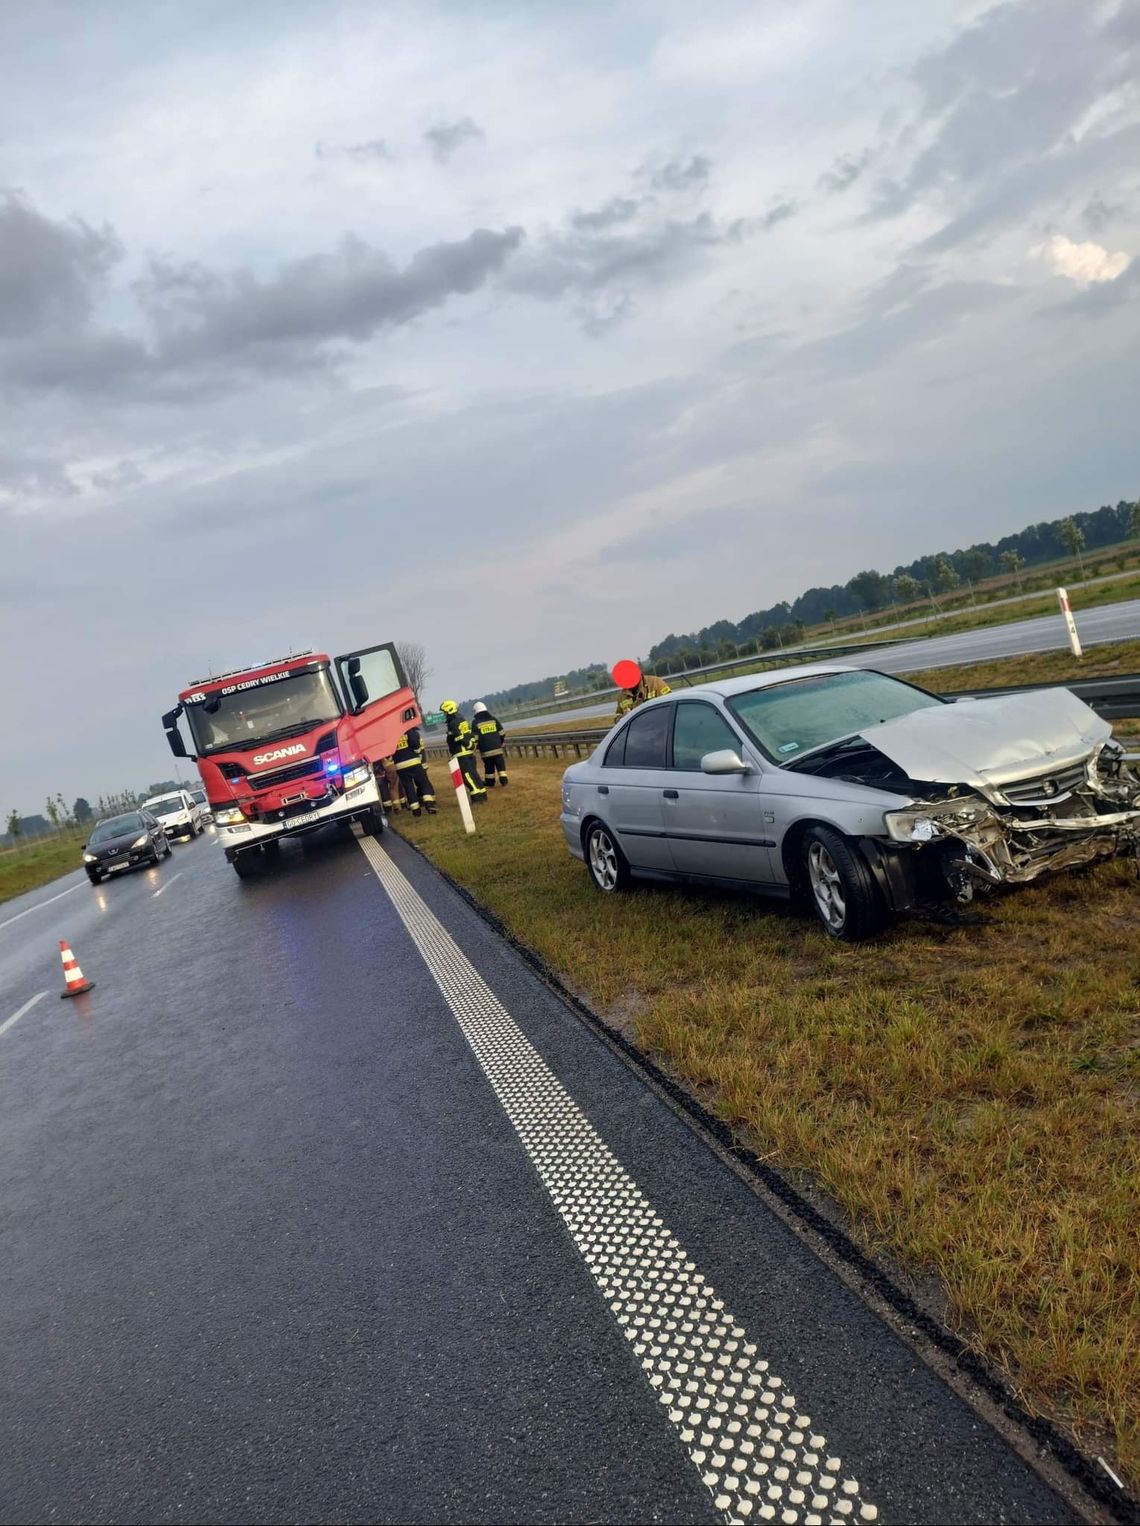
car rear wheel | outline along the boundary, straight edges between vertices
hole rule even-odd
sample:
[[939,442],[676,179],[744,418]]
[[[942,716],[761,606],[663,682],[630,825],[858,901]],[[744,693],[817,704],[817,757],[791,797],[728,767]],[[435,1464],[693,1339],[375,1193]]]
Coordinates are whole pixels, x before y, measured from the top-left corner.
[[887,911],[870,869],[854,845],[840,834],[826,827],[812,827],[806,833],[802,844],[804,874],[810,894],[812,908],[825,932],[830,936],[843,941],[863,941],[881,932],[887,921]]
[[607,894],[622,890],[628,886],[630,878],[628,864],[609,829],[600,822],[594,822],[587,831],[585,844],[586,862],[592,881],[598,890]]

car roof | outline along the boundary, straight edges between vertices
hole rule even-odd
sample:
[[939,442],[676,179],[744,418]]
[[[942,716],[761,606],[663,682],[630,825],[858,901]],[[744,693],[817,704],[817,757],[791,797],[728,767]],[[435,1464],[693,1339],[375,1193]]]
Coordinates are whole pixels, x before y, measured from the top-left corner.
[[184,788],[180,786],[173,789],[165,791],[162,793],[148,798],[142,802],[142,808],[148,805],[171,798],[173,796],[185,794],[189,792]]
[[832,664],[803,664],[764,671],[733,678],[727,678],[696,685],[674,688],[670,694],[643,703],[638,709],[647,708],[649,704],[667,703],[686,697],[714,694],[726,698],[760,688],[771,687],[801,678],[862,671],[848,665]]

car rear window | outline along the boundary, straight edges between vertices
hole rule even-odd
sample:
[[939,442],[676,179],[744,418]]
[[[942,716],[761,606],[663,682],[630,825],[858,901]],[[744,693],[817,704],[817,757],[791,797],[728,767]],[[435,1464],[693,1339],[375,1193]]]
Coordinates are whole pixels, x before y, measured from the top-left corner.
[[658,705],[635,715],[627,728],[624,762],[626,768],[664,768],[666,764],[666,743],[671,726],[673,707],[669,705]]

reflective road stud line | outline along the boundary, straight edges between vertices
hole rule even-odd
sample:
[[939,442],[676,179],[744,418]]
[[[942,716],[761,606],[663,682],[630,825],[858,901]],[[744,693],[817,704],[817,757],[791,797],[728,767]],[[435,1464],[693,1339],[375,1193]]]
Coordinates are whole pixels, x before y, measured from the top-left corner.
[[459,807],[465,830],[468,835],[474,834],[476,830],[467,790],[458,758],[453,756],[450,760],[449,766],[452,781],[456,791]]
[[61,998],[75,997],[93,989],[95,982],[85,980],[77,961],[66,940],[58,940],[66,983],[64,991],[60,993]]
[[796,1401],[757,1352],[757,1348],[502,1005],[386,852],[371,838],[359,843],[439,988],[610,1309],[725,1521],[778,1521],[784,1526],[876,1520],[878,1515]]
[[1061,612],[1066,624],[1067,631],[1073,655],[1079,658],[1083,656],[1082,648],[1066,588],[1058,587],[1056,591]]

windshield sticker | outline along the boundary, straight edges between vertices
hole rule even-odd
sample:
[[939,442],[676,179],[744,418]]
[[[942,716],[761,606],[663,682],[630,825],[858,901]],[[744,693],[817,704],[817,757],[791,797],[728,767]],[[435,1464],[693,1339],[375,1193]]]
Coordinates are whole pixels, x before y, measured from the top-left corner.
[[799,750],[800,743],[792,741],[781,745],[778,750],[780,754],[788,754]]

